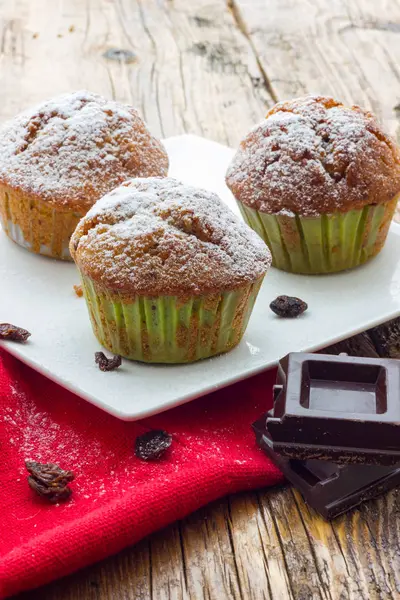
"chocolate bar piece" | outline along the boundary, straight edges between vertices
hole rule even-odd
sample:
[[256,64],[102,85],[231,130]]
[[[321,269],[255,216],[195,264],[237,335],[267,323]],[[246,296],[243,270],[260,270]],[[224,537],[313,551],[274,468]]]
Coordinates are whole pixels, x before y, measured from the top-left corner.
[[400,464],[400,363],[396,360],[298,353],[292,353],[280,361],[277,384],[274,389],[274,406],[272,414],[267,418],[267,427],[271,437],[274,450],[288,458],[329,460],[340,463],[365,463],[387,465]]
[[289,459],[274,452],[272,441],[266,427],[267,414],[253,424],[258,444],[283,473],[287,480],[299,490],[307,504],[318,512],[326,519],[330,520],[367,500],[374,498],[400,484],[400,468],[369,465],[339,465],[331,462],[312,459],[308,460],[301,460]]

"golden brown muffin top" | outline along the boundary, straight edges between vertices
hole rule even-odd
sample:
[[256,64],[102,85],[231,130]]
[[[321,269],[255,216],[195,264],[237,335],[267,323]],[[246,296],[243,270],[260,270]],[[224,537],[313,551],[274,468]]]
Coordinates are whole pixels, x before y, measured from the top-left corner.
[[171,178],[148,178],[129,181],[99,200],[80,222],[71,239],[70,252],[80,270],[101,287],[113,292],[121,292],[130,296],[140,295],[147,296],[171,295],[184,296],[228,291],[256,281],[266,272],[271,262],[270,252],[259,236],[231,212],[216,194],[183,184]]
[[227,172],[226,182],[237,199],[244,204],[262,212],[290,214],[295,213],[306,216],[310,216],[358,209],[370,204],[380,204],[391,200],[400,190],[400,151],[394,140],[384,133],[373,115],[357,106],[347,107],[330,97],[316,96],[308,96],[278,103],[269,111],[264,121],[256,126],[243,140]]
[[87,91],[80,91],[56,97],[24,112],[2,126],[0,133],[0,182],[46,201],[58,207],[84,214],[100,197],[130,177],[166,176],[168,171],[168,157],[162,144],[150,134],[145,124],[135,109]]

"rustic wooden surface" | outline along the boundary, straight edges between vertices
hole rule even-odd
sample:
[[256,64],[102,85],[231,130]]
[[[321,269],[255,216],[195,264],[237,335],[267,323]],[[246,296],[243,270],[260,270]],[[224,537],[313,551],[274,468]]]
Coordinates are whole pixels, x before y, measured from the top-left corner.
[[[394,135],[399,129],[400,107],[400,0],[168,0],[0,0],[0,84],[2,91],[0,121],[28,105],[59,92],[85,87],[133,104],[140,109],[154,132],[164,137],[190,131],[235,146],[252,124],[261,119],[267,108],[280,99],[309,92],[329,93],[348,102],[356,102],[373,109]],[[287,487],[237,495],[220,500],[104,562],[20,598],[36,600],[129,600],[179,600],[272,599],[383,600],[400,598],[400,491],[394,491],[328,524],[307,508],[295,491]],[[354,354],[400,356],[400,325],[397,321],[343,342],[331,350]]]

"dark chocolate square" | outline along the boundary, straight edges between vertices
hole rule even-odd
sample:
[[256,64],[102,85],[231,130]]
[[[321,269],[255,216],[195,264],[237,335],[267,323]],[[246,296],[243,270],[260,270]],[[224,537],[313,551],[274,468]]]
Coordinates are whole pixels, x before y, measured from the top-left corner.
[[314,458],[344,463],[358,462],[389,465],[400,463],[400,364],[395,360],[298,353],[291,353],[279,363],[277,384],[274,389],[274,408],[267,420],[267,427],[271,437],[274,450],[289,458],[304,459]]
[[341,465],[331,462],[312,459],[306,460],[299,460],[287,458],[275,452],[273,443],[266,426],[267,414],[253,424],[257,442],[267,455],[282,472],[288,481],[294,485],[301,493],[307,504],[318,512],[326,519],[331,519],[355,507],[365,501],[376,497],[400,484],[400,468],[371,465]]

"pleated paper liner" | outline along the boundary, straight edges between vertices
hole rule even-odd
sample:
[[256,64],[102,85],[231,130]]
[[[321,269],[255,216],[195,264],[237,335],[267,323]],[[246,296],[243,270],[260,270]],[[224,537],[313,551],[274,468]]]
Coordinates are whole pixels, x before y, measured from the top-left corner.
[[383,247],[396,206],[398,197],[387,203],[367,206],[362,209],[316,217],[304,217],[262,213],[240,203],[239,207],[246,222],[264,239],[272,254],[274,267],[288,272],[310,274],[334,273],[355,267],[364,263],[377,254]]
[[82,276],[82,282],[94,333],[101,344],[112,352],[134,360],[155,363],[181,363],[190,362],[226,352],[238,344],[244,333],[263,279],[234,291],[187,298],[180,298],[176,296],[126,298],[97,288],[90,278]]
[[0,187],[0,222],[6,233],[14,242],[32,252],[58,259],[71,260],[68,247],[70,238],[82,215],[71,212],[62,212],[54,208],[49,203],[10,188]]

